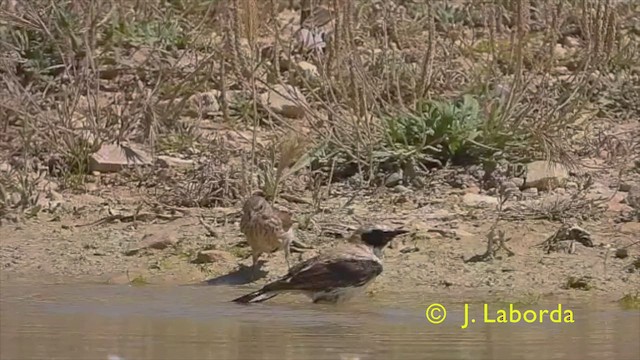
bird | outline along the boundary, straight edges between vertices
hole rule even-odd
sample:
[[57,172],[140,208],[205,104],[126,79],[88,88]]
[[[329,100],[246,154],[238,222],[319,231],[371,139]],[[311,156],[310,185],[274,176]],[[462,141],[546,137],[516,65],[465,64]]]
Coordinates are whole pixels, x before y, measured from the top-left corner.
[[262,191],[255,191],[243,204],[241,221],[240,222],[240,230],[245,236],[252,252],[253,268],[254,276],[256,271],[259,258],[263,253],[272,253],[279,250],[284,250],[287,267],[290,268],[290,250],[291,244],[295,239],[293,227],[294,222],[291,213],[274,208],[267,200]]
[[232,300],[233,302],[246,304],[263,302],[282,293],[301,293],[309,297],[313,303],[341,303],[349,300],[359,293],[364,291],[383,271],[383,267],[381,259],[384,247],[397,236],[408,233],[405,229],[389,229],[381,226],[369,225],[362,225],[350,237],[347,243],[343,244],[293,266],[286,275],[266,285],[258,290]]

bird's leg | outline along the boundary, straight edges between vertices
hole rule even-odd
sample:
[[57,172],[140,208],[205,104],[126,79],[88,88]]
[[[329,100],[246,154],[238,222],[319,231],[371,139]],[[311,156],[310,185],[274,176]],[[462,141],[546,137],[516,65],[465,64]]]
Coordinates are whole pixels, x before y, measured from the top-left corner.
[[285,259],[288,269],[292,268],[291,267],[290,262],[290,243],[287,242],[284,247]]
[[285,255],[285,259],[287,266],[288,269],[291,269],[290,254],[291,256],[291,247],[292,243],[296,240],[292,229],[289,230],[289,231],[285,233],[283,237],[281,238],[282,240],[281,246],[283,249]]
[[256,280],[257,278],[258,264],[258,262],[260,255],[259,253],[252,253],[252,260],[253,262],[252,267],[252,271],[251,280]]
[[292,241],[292,245],[298,249],[300,250],[307,249],[313,249],[313,246],[311,246],[297,239],[293,239]]

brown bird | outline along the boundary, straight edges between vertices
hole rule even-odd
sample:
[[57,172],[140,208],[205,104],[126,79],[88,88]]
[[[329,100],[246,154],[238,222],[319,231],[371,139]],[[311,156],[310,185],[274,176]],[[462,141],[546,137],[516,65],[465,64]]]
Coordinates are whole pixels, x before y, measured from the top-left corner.
[[291,268],[287,275],[266,285],[261,289],[232,300],[239,303],[255,303],[265,301],[282,293],[301,293],[311,298],[314,303],[339,303],[349,300],[358,293],[364,291],[383,271],[381,258],[383,248],[395,237],[409,231],[400,229],[390,230],[374,226],[363,226],[356,230],[347,243],[298,264]]
[[274,208],[265,198],[261,191],[257,191],[250,197],[245,202],[243,206],[243,212],[240,224],[240,230],[246,237],[248,243],[252,249],[253,271],[255,273],[259,257],[264,253],[271,253],[283,249],[285,254],[285,259],[289,268],[290,247],[295,235],[292,227],[293,221],[291,214]]

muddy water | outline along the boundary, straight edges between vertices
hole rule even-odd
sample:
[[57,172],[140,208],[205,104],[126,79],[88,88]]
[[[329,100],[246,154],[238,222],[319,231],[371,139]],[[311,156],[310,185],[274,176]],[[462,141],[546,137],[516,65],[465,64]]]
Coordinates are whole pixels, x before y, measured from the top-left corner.
[[[478,321],[465,330],[460,329],[464,319],[462,300],[438,300],[449,308],[446,320],[440,325],[429,324],[425,319],[426,295],[396,297],[392,299],[364,299],[342,306],[311,305],[301,298],[285,297],[251,307],[230,303],[229,299],[241,294],[243,290],[215,286],[140,287],[93,285],[11,285],[4,282],[0,292],[0,359],[105,359],[141,360],[146,359],[380,359],[605,359],[633,359],[640,355],[640,312],[624,310],[612,305],[598,305],[564,304],[574,311],[575,324],[540,323],[488,324]],[[472,316],[482,320],[481,305],[472,304]],[[557,303],[535,305],[534,309],[557,307]]]

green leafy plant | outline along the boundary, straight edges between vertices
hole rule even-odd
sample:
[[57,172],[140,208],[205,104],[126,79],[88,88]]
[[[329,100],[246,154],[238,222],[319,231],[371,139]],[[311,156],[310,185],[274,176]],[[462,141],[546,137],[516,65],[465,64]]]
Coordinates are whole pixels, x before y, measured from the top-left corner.
[[159,21],[151,20],[140,22],[129,22],[122,19],[116,19],[111,28],[107,29],[104,42],[110,42],[116,44],[127,44],[131,46],[139,46],[143,45],[152,46],[157,46],[166,49],[181,49],[186,47],[187,43],[187,36],[181,23],[174,19],[167,19]]
[[437,5],[435,13],[436,18],[441,24],[445,25],[449,25],[453,24],[460,23],[465,20],[465,15],[464,10],[456,6],[446,3]]
[[409,114],[387,118],[387,145],[393,148],[409,150],[419,153],[429,153],[441,161],[462,161],[471,159],[478,159],[492,148],[481,143],[483,138],[495,138],[491,136],[486,136],[485,132],[495,131],[495,122],[489,121],[483,112],[477,99],[470,95],[465,95],[453,102],[430,100],[418,104],[417,110]]

